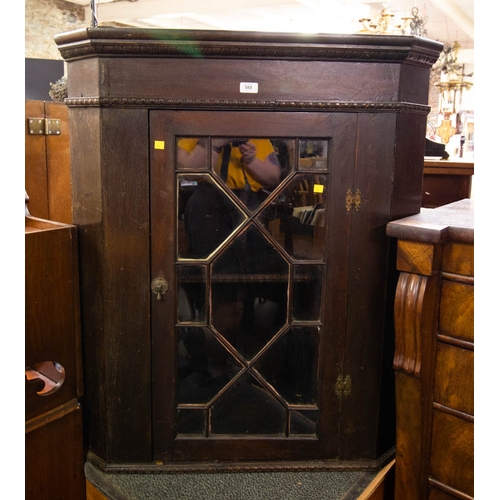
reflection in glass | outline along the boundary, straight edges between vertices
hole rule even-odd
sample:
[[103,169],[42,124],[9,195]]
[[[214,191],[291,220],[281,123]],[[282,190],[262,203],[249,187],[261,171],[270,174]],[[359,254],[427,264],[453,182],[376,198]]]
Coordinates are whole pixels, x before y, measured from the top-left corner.
[[320,319],[322,280],[323,282],[323,267],[315,265],[296,265],[294,268],[294,279],[293,302],[292,316],[295,321],[317,321]]
[[177,267],[177,278],[178,288],[177,299],[178,323],[195,322],[206,323],[206,267],[202,266],[195,266],[181,265]]
[[226,338],[244,358],[251,360],[286,323],[287,301],[287,283],[283,281],[277,283],[266,281],[248,283],[221,283],[217,282],[213,284],[212,320],[214,328]]
[[307,327],[294,327],[284,335],[260,358],[256,364],[257,369],[287,402],[291,404],[317,404],[316,388],[317,380],[317,361],[319,333],[317,328]]
[[[285,168],[289,166],[289,150],[283,148],[280,142],[276,148],[270,139],[239,137],[214,137],[210,138],[180,138],[177,143],[177,164],[180,169],[204,169],[207,164],[207,152],[210,152],[210,166],[212,170],[227,187],[253,212],[260,204],[282,179],[282,167],[280,161],[285,162]],[[282,157],[278,156],[278,146]]]
[[316,426],[318,411],[316,410],[303,410],[299,411],[290,411],[290,434],[293,435],[303,434],[304,435],[316,434]]
[[206,434],[206,411],[201,409],[180,409],[178,412],[178,417],[177,422],[179,434],[194,435],[202,436]]
[[214,261],[212,275],[212,297],[213,325],[246,359],[250,359],[285,325],[287,306],[287,288],[289,265],[279,252],[266,240],[258,228],[251,225],[224,250]]
[[299,326],[298,322],[320,321],[324,255],[324,220],[326,204],[328,141],[320,139],[291,139],[207,136],[195,138],[179,138],[177,144],[177,174],[178,206],[176,283],[177,287],[177,412],[179,434],[194,436],[229,435],[315,435],[317,414],[317,386],[319,327]]
[[271,191],[277,186],[281,179],[281,172],[280,163],[274,147],[269,139],[241,138],[229,138],[212,138],[212,169],[228,187],[251,211],[257,209]]
[[240,378],[213,406],[211,417],[211,434],[252,435],[262,434],[273,435],[284,435],[286,426],[286,415],[285,408],[253,377],[247,373]]
[[184,170],[195,170],[208,169],[209,164],[208,159],[209,159],[210,143],[209,139],[205,137],[195,138],[197,137],[183,137],[177,139],[177,168]]
[[177,345],[178,396],[179,404],[198,404],[207,403],[223,388],[240,369],[241,367],[215,337],[209,329],[196,327],[180,327],[176,330],[178,334]]
[[324,228],[326,200],[326,187],[327,179],[325,175],[308,174],[296,176],[282,195],[278,196],[272,204],[259,216],[259,220],[268,230],[273,237],[292,258],[307,260],[324,260]]
[[299,168],[306,170],[312,169],[319,170],[327,170],[327,163],[328,141],[324,140],[316,140],[308,139],[306,140],[300,140],[299,145],[300,153]]
[[211,181],[209,176],[202,175],[198,176],[184,175],[178,177],[178,247],[179,257],[200,259],[207,258],[231,233],[243,221],[243,215],[240,211],[222,190]]
[[240,274],[265,274],[270,276],[285,275],[288,273],[288,265],[285,259],[281,255],[268,241],[254,224],[251,224],[243,233],[239,235],[223,253],[214,261],[213,272],[215,275]]

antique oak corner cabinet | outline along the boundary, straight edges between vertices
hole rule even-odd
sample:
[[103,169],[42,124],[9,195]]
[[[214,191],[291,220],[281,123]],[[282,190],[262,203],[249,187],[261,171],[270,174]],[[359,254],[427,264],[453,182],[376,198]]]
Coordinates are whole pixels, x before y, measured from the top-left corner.
[[[420,211],[429,73],[443,45],[413,36],[311,35],[101,28],[97,27],[56,35],[56,43],[67,64],[74,220],[79,230],[89,460],[104,469],[169,471],[179,468],[377,467],[394,444],[394,414],[392,370],[391,249],[385,229],[388,222]],[[261,183],[265,189],[248,191],[248,170],[236,161],[231,168],[247,181],[243,189],[232,185],[220,165],[218,144],[231,143],[235,155],[248,140],[279,166],[279,181]],[[199,151],[197,164],[181,162],[181,152]]]

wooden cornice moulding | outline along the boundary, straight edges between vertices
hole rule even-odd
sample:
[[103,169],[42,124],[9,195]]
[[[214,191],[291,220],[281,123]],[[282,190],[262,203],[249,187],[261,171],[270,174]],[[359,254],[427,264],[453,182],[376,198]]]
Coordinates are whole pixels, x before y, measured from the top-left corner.
[[399,103],[387,102],[383,103],[363,102],[296,101],[272,101],[238,100],[172,99],[125,98],[87,97],[65,98],[65,105],[72,107],[120,107],[143,107],[191,109],[222,109],[226,110],[243,108],[252,110],[307,111],[321,111],[330,112],[334,110],[345,112],[408,112],[426,115],[431,111],[429,106],[410,103]]
[[401,62],[430,68],[438,57],[443,47],[440,42],[413,36],[359,34],[355,35],[309,34],[219,31],[211,30],[172,30],[131,28],[90,27],[55,35],[54,39],[64,60],[72,60],[95,56],[186,57],[291,60],[358,61],[369,62]]

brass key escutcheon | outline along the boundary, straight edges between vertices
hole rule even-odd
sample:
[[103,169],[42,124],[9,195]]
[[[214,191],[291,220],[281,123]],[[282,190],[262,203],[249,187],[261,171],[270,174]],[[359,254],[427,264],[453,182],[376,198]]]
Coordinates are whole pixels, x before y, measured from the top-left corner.
[[151,290],[156,294],[156,298],[157,300],[161,300],[162,296],[168,289],[168,285],[167,281],[163,278],[156,278],[152,281],[151,286]]

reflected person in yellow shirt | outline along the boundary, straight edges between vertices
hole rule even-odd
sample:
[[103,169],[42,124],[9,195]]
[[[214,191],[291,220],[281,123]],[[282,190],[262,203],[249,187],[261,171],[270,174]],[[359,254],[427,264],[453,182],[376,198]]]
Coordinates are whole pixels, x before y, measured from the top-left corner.
[[[213,152],[210,156],[212,169],[250,210],[255,210],[269,194],[266,190],[272,190],[280,181],[281,169],[279,161],[272,144],[268,139],[242,139],[221,138],[212,140],[211,145]],[[189,245],[188,254],[194,258],[206,258],[220,245],[241,221],[241,216],[234,203],[229,200],[216,185],[201,177],[196,189],[187,202],[184,214],[184,224]],[[183,138],[178,141],[177,153],[178,167],[193,171],[204,169],[206,165],[209,143],[207,139]],[[248,258],[248,252],[258,255],[259,251],[254,247],[251,239],[245,243],[245,251],[238,249],[243,243],[235,244],[225,255],[229,268],[241,270]]]
[[[213,153],[211,157],[213,171],[218,174],[230,189],[237,193],[246,190],[251,190],[254,194],[263,189],[272,189],[280,182],[280,164],[271,142],[267,139],[234,140],[229,138],[212,139],[212,147]],[[178,141],[178,164],[183,168],[194,169],[201,168],[205,165],[208,143],[206,139],[184,138]]]

